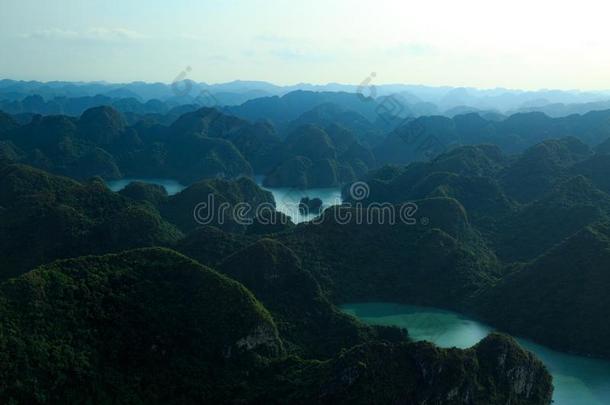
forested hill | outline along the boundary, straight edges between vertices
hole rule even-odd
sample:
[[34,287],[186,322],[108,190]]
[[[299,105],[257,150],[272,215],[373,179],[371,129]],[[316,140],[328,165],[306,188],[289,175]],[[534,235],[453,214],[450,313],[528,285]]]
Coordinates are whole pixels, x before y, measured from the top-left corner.
[[[341,186],[363,176],[368,171],[389,164],[406,164],[417,161],[426,161],[459,146],[483,144],[497,145],[507,155],[517,154],[547,139],[574,137],[591,148],[603,148],[610,138],[610,110],[553,119],[541,113],[520,113],[498,120],[484,114],[472,113],[453,117],[427,116],[416,118],[387,116],[380,114],[379,103],[373,100],[364,101],[352,94],[298,92],[275,101],[269,106],[256,106],[258,102],[253,101],[235,109],[200,108],[196,106],[181,106],[167,113],[141,114],[125,114],[108,105],[87,109],[78,118],[65,115],[13,115],[0,112],[0,159],[27,164],[54,173],[80,179],[98,176],[108,180],[128,177],[173,178],[187,184],[206,178],[264,175],[268,186],[305,188]],[[279,123],[274,114],[282,116],[284,120]]]

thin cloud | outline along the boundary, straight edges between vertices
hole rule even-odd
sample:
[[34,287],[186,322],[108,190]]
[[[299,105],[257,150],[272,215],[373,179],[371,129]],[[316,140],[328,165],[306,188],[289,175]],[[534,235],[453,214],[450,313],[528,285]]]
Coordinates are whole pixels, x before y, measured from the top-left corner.
[[94,39],[109,40],[131,40],[142,39],[146,38],[146,36],[136,31],[123,28],[93,28],[88,31],[88,35]]
[[437,49],[432,45],[425,43],[414,42],[410,43],[402,43],[396,46],[392,47],[387,50],[388,55],[393,56],[409,56],[413,57],[426,56],[437,53]]
[[22,35],[21,37],[27,39],[66,40],[85,40],[108,41],[119,41],[144,39],[148,37],[136,31],[124,28],[115,28],[95,27],[81,32],[56,28],[50,28],[36,31],[32,33]]
[[75,39],[79,38],[79,33],[75,31],[72,31],[55,28],[51,28],[47,29],[39,30],[35,32],[21,35],[20,38],[31,39]]
[[263,43],[274,44],[284,44],[289,43],[294,41],[294,39],[290,39],[286,37],[272,34],[265,34],[263,35],[258,35],[254,38],[255,40]]
[[271,55],[279,59],[287,61],[315,62],[321,62],[330,60],[331,58],[329,55],[314,51],[310,51],[302,49],[288,48],[279,48],[271,50]]
[[208,41],[209,37],[201,35],[188,32],[183,32],[176,35],[175,39],[183,40],[196,41]]

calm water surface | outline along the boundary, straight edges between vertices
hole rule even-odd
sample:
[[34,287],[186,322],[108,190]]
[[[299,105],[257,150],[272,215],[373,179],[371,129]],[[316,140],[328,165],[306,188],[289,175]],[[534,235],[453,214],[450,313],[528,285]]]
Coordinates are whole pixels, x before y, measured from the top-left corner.
[[[341,204],[341,192],[339,188],[328,188],[306,189],[303,190],[290,188],[268,188],[262,186],[262,176],[257,176],[256,181],[259,186],[273,194],[276,204],[277,211],[281,212],[291,217],[293,222],[299,223],[311,220],[315,218],[318,214],[312,214],[304,215],[300,213],[298,208],[301,198],[305,197],[314,198],[320,198],[323,203],[323,209],[327,208],[333,205]],[[129,183],[136,181],[151,184],[155,184],[163,186],[169,195],[174,195],[184,190],[187,186],[183,185],[177,181],[172,179],[154,179],[128,178],[119,180],[107,182],[108,187],[115,192],[119,191],[126,187]]]
[[[366,323],[381,325],[392,325],[406,328],[413,339],[430,341],[442,347],[450,347],[467,348],[473,346],[494,329],[458,313],[433,308],[386,303],[355,303],[342,306],[344,311],[359,318]],[[522,346],[535,353],[546,365],[553,375],[555,388],[554,399],[556,405],[610,405],[610,362],[558,352],[524,339],[517,339]],[[299,214],[298,205],[302,197],[319,198],[323,201],[323,208],[341,203],[341,193],[339,188],[326,188],[301,190],[289,188],[264,188],[272,193],[276,202],[277,210],[291,217],[296,224],[315,218],[315,214],[305,215]],[[170,196],[176,194],[187,187],[175,180],[169,179],[134,179],[111,180],[107,184],[112,191],[119,191],[134,181],[162,185]],[[259,176],[256,182],[260,185],[262,180]]]
[[[342,306],[343,310],[369,324],[384,325],[392,325],[407,328],[412,339],[430,341],[442,347],[469,348],[495,329],[457,313],[432,308],[388,303],[355,303]],[[610,361],[600,360],[558,352],[524,339],[517,339],[522,346],[536,354],[546,365],[552,374],[555,388],[554,403],[560,405],[610,405]]]
[[319,214],[314,214],[302,215],[299,211],[298,207],[301,199],[305,197],[321,199],[323,203],[322,210],[334,205],[338,205],[342,203],[340,188],[322,188],[306,189],[284,188],[270,188],[262,186],[262,176],[256,176],[256,183],[262,188],[269,191],[273,194],[276,204],[276,210],[285,214],[291,217],[294,223],[300,223],[314,219]]
[[264,188],[273,194],[276,204],[276,210],[285,214],[291,217],[294,223],[299,223],[312,220],[319,215],[313,214],[304,215],[300,213],[298,207],[300,202],[303,197],[318,198],[322,200],[323,204],[322,209],[325,209],[331,206],[341,204],[341,190],[332,188],[309,189],[301,190],[278,188]]

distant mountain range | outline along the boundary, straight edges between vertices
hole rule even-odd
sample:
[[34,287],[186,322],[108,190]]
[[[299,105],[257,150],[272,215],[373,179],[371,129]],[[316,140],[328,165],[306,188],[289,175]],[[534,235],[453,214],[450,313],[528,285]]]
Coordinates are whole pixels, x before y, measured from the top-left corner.
[[[500,88],[484,89],[453,87],[439,87],[399,84],[376,85],[373,81],[355,85],[333,83],[320,85],[302,83],[294,85],[282,86],[260,81],[238,81],[216,84],[199,83],[191,80],[181,80],[170,83],[148,83],[142,82],[120,83],[92,82],[68,82],[60,81],[46,82],[3,79],[0,83],[0,109],[11,113],[32,112],[37,113],[79,115],[75,104],[90,102],[96,103],[85,108],[107,104],[109,100],[129,100],[132,104],[138,102],[145,105],[148,110],[158,108],[159,102],[167,104],[167,109],[186,104],[196,104],[202,106],[239,106],[249,101],[257,99],[262,103],[274,103],[275,97],[281,97],[293,92],[360,93],[362,100],[370,97],[405,116],[438,115],[451,116],[466,112],[491,112],[504,114],[532,111],[543,111],[552,116],[562,116],[607,108],[610,104],[610,91],[545,90],[527,91]],[[102,99],[107,100],[102,104],[98,104]]]
[[[353,302],[393,302],[457,310],[503,330],[564,351],[610,359],[610,177],[610,109],[556,118],[537,111],[507,115],[473,107],[453,107],[451,116],[439,116],[439,105],[406,93],[365,97],[353,92],[298,90],[251,99],[239,105],[207,107],[198,102],[141,98],[123,89],[94,85],[109,90],[105,94],[64,96],[33,93],[20,100],[4,100],[2,106],[22,109],[0,113],[0,348],[0,403],[52,403],[81,402],[112,403],[115,396],[134,398],[133,403],[171,403],[175,391],[181,395],[174,403],[226,403],[228,397],[240,403],[343,403],[528,404],[551,404],[552,378],[543,364],[509,337],[493,334],[468,350],[444,349],[410,340],[408,332],[394,327],[367,326],[339,311],[337,304]],[[263,174],[265,186],[295,188],[342,187],[345,205],[326,208],[318,221],[296,224],[274,209],[280,201],[253,181],[253,174]],[[116,194],[103,181],[122,178],[168,178],[188,186],[173,196],[160,186],[135,181]],[[357,222],[376,207],[390,207],[395,213],[412,204],[416,207],[415,223],[372,220]],[[215,201],[230,209],[203,226],[194,212],[204,201]],[[247,92],[270,91],[241,82],[228,87],[226,94],[242,86]],[[233,210],[242,206],[271,208],[266,214]],[[365,196],[347,192],[364,182]],[[573,107],[548,104],[549,112]],[[456,91],[450,98],[469,97],[468,92]],[[586,105],[602,108],[603,100]]]
[[[0,158],[27,164],[54,173],[82,179],[98,176],[108,179],[132,177],[173,178],[188,184],[204,178],[264,175],[266,186],[307,188],[338,186],[356,180],[370,170],[386,164],[402,165],[427,160],[464,145],[489,144],[498,146],[505,154],[517,154],[536,144],[552,138],[573,137],[591,148],[602,147],[610,137],[610,110],[552,118],[540,112],[518,113],[507,117],[490,113],[469,113],[457,115],[452,118],[436,115],[416,117],[391,115],[398,112],[386,109],[383,99],[362,98],[355,93],[295,91],[284,95],[251,100],[239,106],[212,108],[189,104],[171,107],[160,101],[140,102],[134,99],[111,99],[101,96],[66,99],[65,108],[75,112],[86,107],[77,117],[68,114],[0,113]],[[42,109],[50,106],[39,94],[26,98],[27,102]],[[89,107],[97,102],[109,105]]]

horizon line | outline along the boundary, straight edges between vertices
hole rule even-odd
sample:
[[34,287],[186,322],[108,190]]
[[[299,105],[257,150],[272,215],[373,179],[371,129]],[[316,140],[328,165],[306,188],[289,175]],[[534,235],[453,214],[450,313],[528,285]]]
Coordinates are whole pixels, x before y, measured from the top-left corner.
[[[252,80],[236,79],[228,81],[211,82],[199,81],[188,79],[168,82],[139,80],[125,81],[91,80],[48,80],[26,79],[0,78],[0,82],[5,81],[28,83],[34,82],[42,84],[65,83],[78,85],[79,84],[101,84],[111,86],[116,86],[142,83],[148,85],[160,85],[170,86],[174,83],[191,82],[198,85],[213,86],[219,86],[240,83],[258,83],[273,86],[282,89],[303,86],[321,87],[334,86],[356,87],[357,88],[363,84],[333,82],[319,83],[301,82],[293,84],[280,84],[264,80]],[[504,90],[508,92],[513,92],[532,93],[550,91],[557,91],[569,93],[610,93],[610,88],[602,89],[556,88],[548,88],[548,87],[532,89],[501,87],[503,86],[493,87],[459,86],[455,85],[439,85],[404,83],[389,82],[387,83],[376,83],[372,85],[375,87],[391,87],[395,86],[416,87],[439,89],[461,89],[481,91],[493,91]]]

